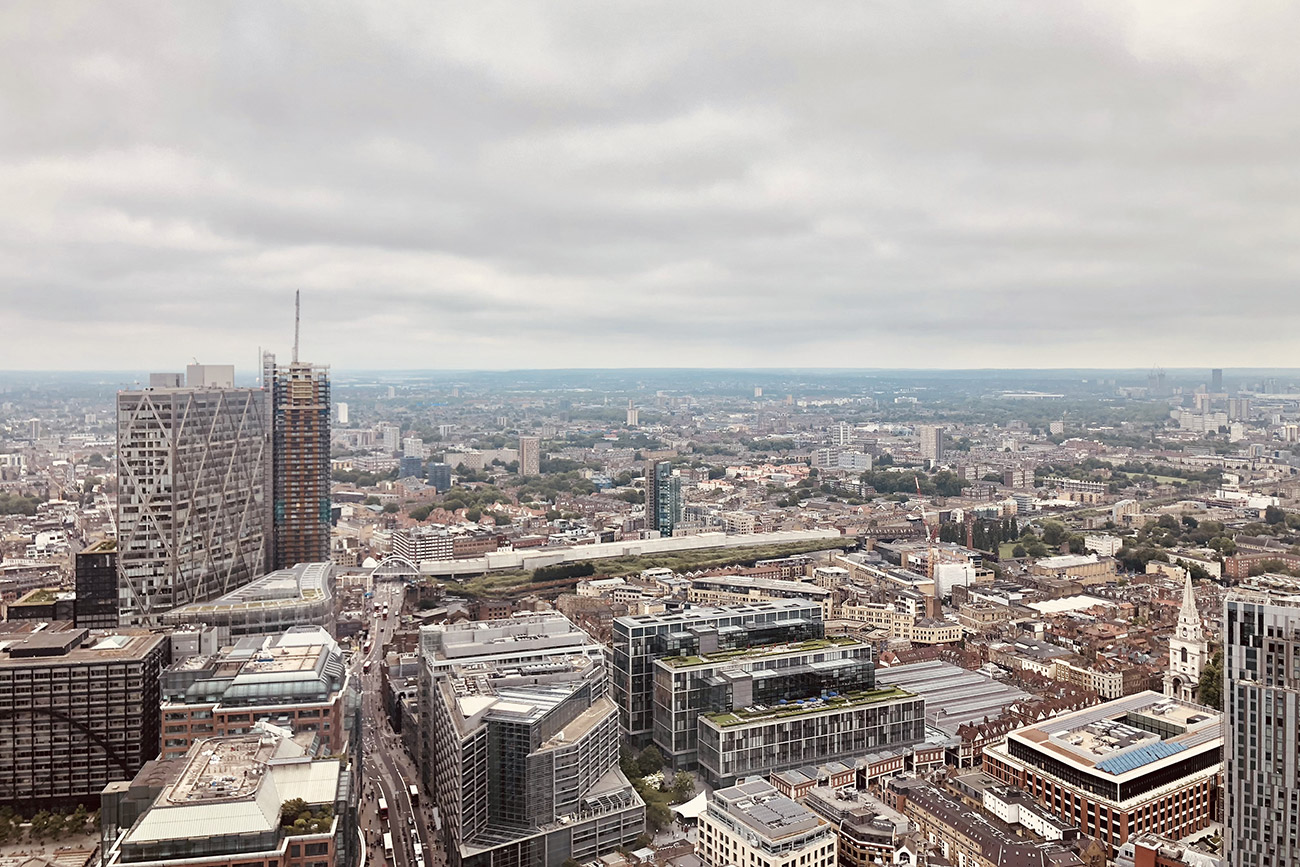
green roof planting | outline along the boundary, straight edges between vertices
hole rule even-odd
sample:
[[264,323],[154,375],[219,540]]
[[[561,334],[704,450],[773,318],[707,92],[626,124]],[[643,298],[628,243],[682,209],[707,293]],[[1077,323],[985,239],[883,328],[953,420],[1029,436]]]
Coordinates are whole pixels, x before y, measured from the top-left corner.
[[721,727],[792,717],[822,712],[847,709],[867,705],[915,697],[916,694],[893,686],[885,688],[852,692],[846,694],[765,707],[761,709],[752,708],[703,714],[701,716]]

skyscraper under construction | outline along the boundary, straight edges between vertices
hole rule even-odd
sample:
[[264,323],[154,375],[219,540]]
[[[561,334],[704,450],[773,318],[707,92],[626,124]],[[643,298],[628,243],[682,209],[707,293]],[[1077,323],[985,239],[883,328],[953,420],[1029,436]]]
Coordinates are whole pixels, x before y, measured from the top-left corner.
[[300,563],[328,561],[330,554],[331,500],[330,495],[330,430],[331,404],[328,366],[298,361],[298,336],[296,319],[293,358],[289,365],[277,365],[273,353],[263,353],[263,387],[270,393],[272,410],[270,414],[273,465],[272,528],[272,561],[275,568],[288,568]]

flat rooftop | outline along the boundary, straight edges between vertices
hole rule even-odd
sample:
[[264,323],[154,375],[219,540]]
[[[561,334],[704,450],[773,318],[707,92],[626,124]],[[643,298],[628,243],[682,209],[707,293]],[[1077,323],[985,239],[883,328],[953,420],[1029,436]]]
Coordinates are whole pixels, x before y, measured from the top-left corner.
[[256,792],[263,775],[263,768],[276,752],[276,742],[271,739],[255,736],[243,738],[228,738],[203,741],[185,767],[178,780],[167,793],[167,801],[172,804],[205,803],[250,797]]
[[766,781],[757,780],[743,783],[713,792],[714,806],[747,826],[768,840],[775,843],[813,831],[822,826],[829,827],[827,822],[815,813],[778,792]]
[[723,607],[709,606],[690,607],[683,611],[665,614],[632,615],[616,618],[615,623],[629,627],[659,626],[663,625],[688,627],[694,625],[701,625],[711,620],[738,617],[743,619],[744,615],[768,614],[776,612],[790,613],[815,611],[820,613],[820,605],[806,600],[778,599],[757,601]]
[[1059,758],[1066,758],[1081,766],[1120,777],[1190,749],[1223,740],[1222,714],[1212,709],[1180,701],[1152,691],[1147,691],[1063,715],[1013,732],[1011,736]]
[[250,675],[272,673],[287,673],[315,671],[318,660],[325,649],[325,644],[284,646],[273,647],[259,652],[244,663],[241,673]]
[[73,628],[66,622],[43,624],[32,621],[16,621],[0,624],[0,667],[23,667],[68,664],[90,664],[141,659],[159,644],[167,640],[166,636],[128,629],[105,636],[101,634],[92,635],[85,628]]
[[825,638],[725,650],[704,654],[662,658],[661,662],[670,667],[678,669],[743,661],[775,656],[790,655],[837,648],[870,647],[864,642],[844,636],[836,636]]
[[796,593],[803,596],[814,597],[829,597],[834,591],[808,582],[790,581],[752,576],[738,575],[714,575],[712,576],[702,576],[691,579],[693,588],[708,589],[707,585],[733,586],[777,592]]
[[881,688],[782,703],[770,706],[761,705],[738,710],[701,714],[705,718],[722,728],[821,713],[839,712],[879,703],[895,701],[918,697],[913,693],[891,686]]

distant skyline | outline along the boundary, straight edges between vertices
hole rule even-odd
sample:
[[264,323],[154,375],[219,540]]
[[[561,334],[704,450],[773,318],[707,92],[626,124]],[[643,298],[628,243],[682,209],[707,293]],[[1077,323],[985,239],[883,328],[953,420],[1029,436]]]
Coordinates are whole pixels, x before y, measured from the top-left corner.
[[0,370],[176,370],[195,358],[253,373],[259,346],[287,358],[293,341],[293,290],[303,290],[302,359],[351,371],[665,367],[706,368],[1047,369],[1262,368],[1295,364],[1300,305],[1298,172],[1300,6],[1293,4],[948,2],[925,7],[826,3],[590,3],[196,4],[15,2],[0,9]]

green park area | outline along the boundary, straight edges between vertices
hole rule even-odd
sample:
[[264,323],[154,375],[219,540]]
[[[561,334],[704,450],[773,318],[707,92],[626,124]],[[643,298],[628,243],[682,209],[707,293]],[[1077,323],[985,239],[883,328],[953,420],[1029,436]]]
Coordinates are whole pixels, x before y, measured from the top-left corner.
[[[677,573],[735,565],[751,565],[759,560],[778,559],[794,555],[845,547],[854,543],[850,538],[836,537],[791,543],[675,551],[635,556],[605,558],[564,565],[576,567],[590,565],[592,571],[566,579],[571,585],[587,578],[634,576],[648,568],[668,568]],[[544,588],[538,582],[550,581],[553,576],[541,570],[539,575],[532,571],[515,570],[486,574],[466,579],[455,591],[473,597],[503,597],[530,592],[556,589],[549,585]]]

